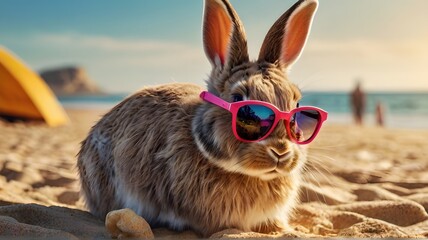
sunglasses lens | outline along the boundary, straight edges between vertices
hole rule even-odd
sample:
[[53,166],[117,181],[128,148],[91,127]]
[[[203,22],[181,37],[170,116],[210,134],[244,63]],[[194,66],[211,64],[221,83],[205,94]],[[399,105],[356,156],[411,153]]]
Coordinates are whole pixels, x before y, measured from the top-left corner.
[[260,139],[266,135],[272,127],[275,120],[275,113],[271,109],[264,106],[258,105],[246,105],[241,107],[238,111],[237,116],[237,120],[236,124],[237,134],[243,139],[251,141]]
[[303,110],[295,113],[292,118],[290,122],[290,129],[293,136],[292,137],[298,142],[304,142],[310,139],[315,133],[318,127],[321,117],[319,112],[315,110]]

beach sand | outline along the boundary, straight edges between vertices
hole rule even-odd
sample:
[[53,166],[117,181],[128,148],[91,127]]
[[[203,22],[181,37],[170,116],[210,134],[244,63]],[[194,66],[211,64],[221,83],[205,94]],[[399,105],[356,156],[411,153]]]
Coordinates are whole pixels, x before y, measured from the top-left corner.
[[[428,237],[428,130],[402,130],[326,124],[319,136],[311,146],[308,165],[301,191],[301,201],[291,219],[292,232],[267,235],[241,232],[233,229],[214,234],[215,238],[244,238],[253,237],[274,238],[282,236],[297,237],[367,237],[371,238],[388,237]],[[0,236],[33,237],[49,237],[66,239],[87,238],[109,238],[110,236],[103,223],[90,215],[79,197],[79,184],[75,164],[80,144],[91,127],[105,111],[83,110],[67,110],[71,120],[71,125],[55,128],[49,128],[40,123],[8,123],[0,120]],[[195,238],[198,236],[190,231],[178,233],[162,229],[153,229],[154,237],[187,238]]]

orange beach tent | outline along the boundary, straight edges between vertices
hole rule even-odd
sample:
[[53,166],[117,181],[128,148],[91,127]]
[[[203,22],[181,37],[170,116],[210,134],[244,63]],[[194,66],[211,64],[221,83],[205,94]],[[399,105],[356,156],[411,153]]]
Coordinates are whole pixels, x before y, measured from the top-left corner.
[[4,48],[0,46],[0,115],[12,117],[31,119],[44,120],[48,125],[53,127],[65,124],[69,121],[67,115],[51,90],[43,80],[20,60],[10,52]]

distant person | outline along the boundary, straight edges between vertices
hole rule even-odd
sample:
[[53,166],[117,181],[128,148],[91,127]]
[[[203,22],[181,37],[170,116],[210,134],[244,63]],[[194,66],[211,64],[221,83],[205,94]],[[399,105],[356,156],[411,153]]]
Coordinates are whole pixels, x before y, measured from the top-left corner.
[[363,123],[363,116],[365,111],[366,99],[365,93],[363,91],[361,87],[361,83],[357,82],[355,89],[351,92],[351,105],[353,113],[355,123],[358,125],[362,125]]
[[376,105],[376,122],[378,126],[383,127],[384,125],[384,104],[383,106],[382,102],[378,101]]

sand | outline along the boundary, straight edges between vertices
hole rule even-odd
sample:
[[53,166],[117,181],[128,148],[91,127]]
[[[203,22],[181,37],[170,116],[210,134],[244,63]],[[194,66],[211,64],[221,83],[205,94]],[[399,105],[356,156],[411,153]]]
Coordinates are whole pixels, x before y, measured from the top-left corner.
[[[327,124],[310,148],[310,155],[301,192],[301,201],[291,219],[293,231],[268,235],[229,229],[213,235],[214,238],[246,238],[255,237],[266,238],[289,237],[428,237],[428,137],[428,130],[402,130]],[[40,123],[8,123],[0,120],[0,237],[33,237],[70,239],[87,238],[108,239],[110,235],[103,223],[89,214],[79,196],[79,184],[75,167],[76,157],[80,144],[93,124],[103,114],[104,110],[67,110],[71,119],[71,125],[51,129]],[[198,238],[196,234],[190,231],[178,233],[164,229],[152,229],[155,238]],[[124,224],[130,229],[136,226]]]

